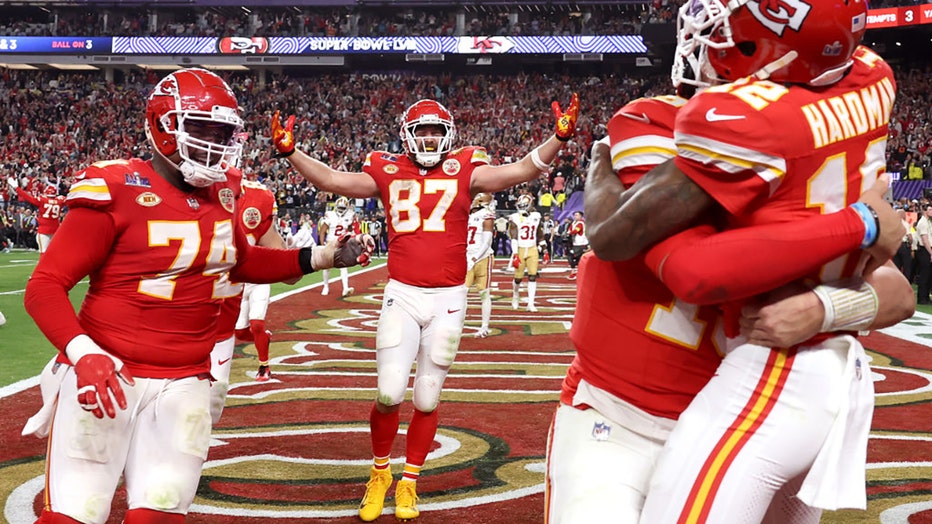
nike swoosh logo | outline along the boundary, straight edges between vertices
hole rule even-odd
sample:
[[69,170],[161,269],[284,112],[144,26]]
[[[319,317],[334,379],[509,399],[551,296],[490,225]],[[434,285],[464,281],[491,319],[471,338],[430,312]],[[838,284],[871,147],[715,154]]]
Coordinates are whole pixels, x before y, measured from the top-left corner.
[[638,115],[627,113],[622,113],[622,115],[630,119],[638,121],[647,124],[652,123],[645,113],[641,113]]
[[460,309],[448,309],[447,312],[448,314],[452,314],[460,311]]
[[747,117],[744,115],[734,115],[720,114],[716,113],[717,108],[713,107],[707,111],[705,116],[707,121],[712,122],[737,120],[744,119]]
[[231,358],[227,358],[229,359],[219,360],[218,361],[218,365],[223,365],[231,360]]

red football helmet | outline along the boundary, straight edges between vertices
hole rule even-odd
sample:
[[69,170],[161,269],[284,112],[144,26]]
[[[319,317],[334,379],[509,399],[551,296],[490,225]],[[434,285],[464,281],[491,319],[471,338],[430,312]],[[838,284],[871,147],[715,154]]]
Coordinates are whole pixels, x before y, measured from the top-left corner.
[[[815,85],[829,85],[839,80],[851,63],[851,58],[865,33],[867,13],[866,0],[689,0],[680,8],[678,22],[678,45],[673,74],[675,84],[684,83],[703,86],[718,82],[729,82],[752,75],[777,82]],[[697,78],[687,79],[688,69],[692,69]]]
[[[179,168],[186,182],[197,187],[204,187],[214,183],[227,180],[225,174],[228,169],[238,165],[243,146],[243,122],[238,113],[237,101],[231,89],[220,77],[206,70],[191,68],[173,72],[160,81],[149,96],[146,111],[146,132],[150,142],[157,152],[167,159],[177,152],[181,158],[180,164],[171,163]],[[195,128],[212,128],[211,133],[192,137]],[[207,141],[199,136],[217,137]]]
[[[407,153],[412,156],[417,163],[425,167],[432,167],[440,162],[446,153],[451,151],[456,135],[456,130],[451,113],[441,104],[433,100],[423,99],[410,106],[403,115],[400,133],[401,138]],[[433,143],[436,137],[417,137],[415,131],[418,126],[439,126],[443,131],[443,135],[435,147]]]

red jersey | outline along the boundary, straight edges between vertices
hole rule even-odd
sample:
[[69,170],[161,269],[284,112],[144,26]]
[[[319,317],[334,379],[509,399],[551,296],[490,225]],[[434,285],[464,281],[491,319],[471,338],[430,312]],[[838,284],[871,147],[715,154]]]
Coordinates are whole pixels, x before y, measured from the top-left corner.
[[36,216],[38,225],[37,230],[38,234],[53,235],[58,229],[61,221],[62,211],[65,206],[65,197],[60,195],[52,197],[43,195],[34,196],[20,188],[16,189],[19,199],[29,203],[37,208]]
[[453,151],[439,164],[431,168],[420,167],[406,156],[376,151],[367,156],[363,170],[374,179],[379,188],[381,200],[386,211],[389,243],[388,269],[390,278],[417,287],[449,287],[463,284],[466,276],[466,244],[468,220],[472,198],[470,192],[472,171],[478,166],[489,164],[489,158],[484,148],[470,146]]
[[[621,262],[608,262],[588,252],[580,261],[577,283],[577,306],[570,334],[577,352],[562,386],[561,400],[570,405],[581,379],[653,415],[676,419],[713,375],[720,362],[724,341],[717,308],[696,306],[678,301],[644,263],[643,255]],[[676,96],[634,100],[617,112],[608,124],[614,168],[624,185],[631,185],[652,168],[674,156],[673,127],[675,115],[686,101]]]
[[[745,80],[709,89],[693,97],[676,117],[677,166],[714,198],[731,214],[730,225],[736,227],[796,220],[814,214],[836,212],[856,201],[862,192],[873,185],[878,175],[885,170],[885,153],[889,119],[893,108],[896,86],[891,67],[865,46],[855,51],[853,65],[843,79],[834,85],[818,88],[796,85],[787,86],[767,81]],[[858,274],[861,256],[857,252],[832,261],[810,277],[813,282],[834,280]]]
[[[242,179],[241,193],[236,202],[235,222],[234,227],[241,229],[251,245],[256,245],[272,226],[277,214],[277,206],[275,195],[261,183]],[[235,331],[235,325],[239,315],[243,289],[243,283],[233,283],[233,287],[238,290],[235,296],[225,299],[222,304],[220,318],[217,324],[217,330],[216,341],[224,340],[232,336]]]
[[[71,211],[63,222],[59,246],[42,257],[35,271],[43,282],[62,282],[66,290],[89,273],[91,283],[76,320],[63,317],[64,306],[51,302],[68,297],[46,297],[46,303],[38,302],[38,296],[27,297],[27,307],[45,334],[60,349],[79,332],[85,332],[104,349],[122,360],[135,376],[160,378],[189,376],[209,372],[209,354],[214,345],[221,300],[237,293],[224,276],[236,261],[233,225],[234,202],[239,192],[238,181],[219,183],[187,193],[175,188],[153,170],[151,163],[137,159],[100,162],[79,172],[66,200]],[[78,224],[95,227],[92,233],[72,228]],[[37,308],[59,313],[51,320]],[[67,249],[80,236],[80,250]],[[40,291],[27,289],[27,295],[40,295]]]

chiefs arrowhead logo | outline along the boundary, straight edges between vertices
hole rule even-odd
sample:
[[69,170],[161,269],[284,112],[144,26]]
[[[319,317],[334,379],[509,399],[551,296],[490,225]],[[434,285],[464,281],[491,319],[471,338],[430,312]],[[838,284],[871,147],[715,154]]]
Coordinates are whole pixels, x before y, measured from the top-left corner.
[[787,27],[798,32],[812,8],[810,4],[802,0],[771,0],[766,2],[752,1],[746,4],[748,9],[758,21],[777,35],[782,37]]

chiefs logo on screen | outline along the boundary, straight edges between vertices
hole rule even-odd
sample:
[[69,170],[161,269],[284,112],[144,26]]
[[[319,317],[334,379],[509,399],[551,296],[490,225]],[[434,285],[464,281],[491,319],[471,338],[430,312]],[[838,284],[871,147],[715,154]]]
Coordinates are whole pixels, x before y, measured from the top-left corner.
[[219,52],[223,54],[263,54],[268,52],[269,44],[267,38],[257,37],[226,37],[219,40],[218,45]]

